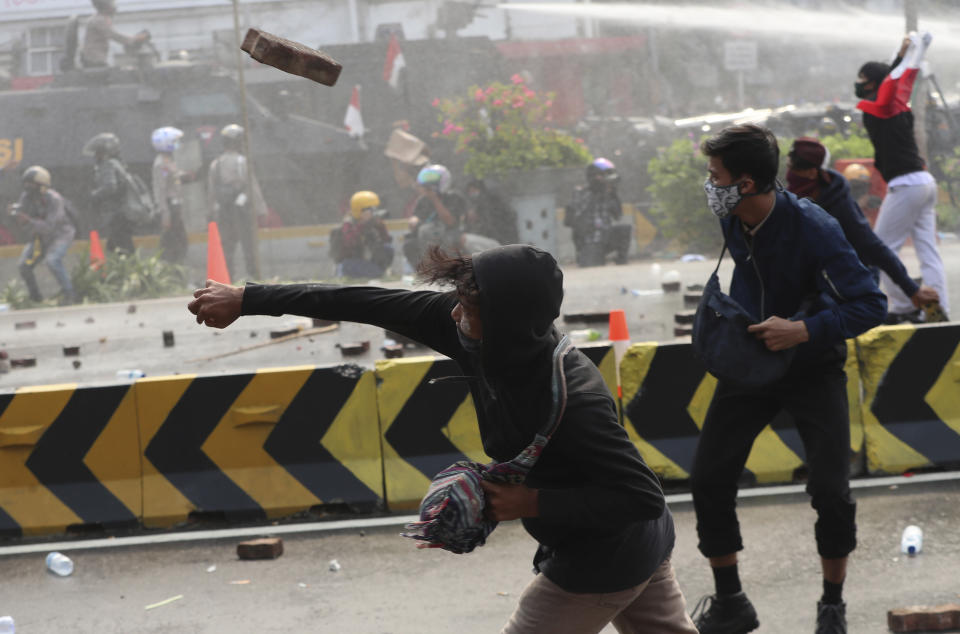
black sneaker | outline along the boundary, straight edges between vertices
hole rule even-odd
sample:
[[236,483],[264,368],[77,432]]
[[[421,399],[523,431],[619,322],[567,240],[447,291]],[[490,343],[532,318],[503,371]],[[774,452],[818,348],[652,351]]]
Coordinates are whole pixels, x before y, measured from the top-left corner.
[[833,604],[826,604],[822,602],[818,602],[817,607],[817,626],[814,634],[847,634],[845,614],[845,603]]
[[730,595],[708,595],[701,598],[695,606],[691,616],[701,634],[745,634],[759,627],[759,623],[755,609],[743,591]]

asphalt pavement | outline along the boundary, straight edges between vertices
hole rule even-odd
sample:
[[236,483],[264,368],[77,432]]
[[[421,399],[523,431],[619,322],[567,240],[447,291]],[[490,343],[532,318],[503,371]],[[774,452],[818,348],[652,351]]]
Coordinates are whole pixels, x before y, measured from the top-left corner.
[[[215,633],[250,634],[305,632],[375,634],[498,633],[531,576],[531,559],[536,545],[516,521],[500,525],[485,546],[466,556],[415,548],[413,542],[398,536],[401,526],[284,535],[285,554],[273,561],[240,561],[235,554],[239,538],[65,552],[76,562],[74,575],[62,578],[45,571],[43,552],[5,556],[0,542],[0,613],[14,616],[18,634],[88,633]],[[858,549],[852,556],[845,590],[850,634],[874,634],[886,631],[887,610],[917,604],[936,605],[958,601],[960,590],[959,480],[945,482],[890,485],[858,491]],[[747,549],[740,555],[744,588],[757,607],[761,624],[758,634],[789,634],[812,632],[821,579],[813,535],[815,515],[803,493],[741,499],[738,512]],[[712,592],[712,575],[696,548],[695,519],[690,502],[672,503],[678,538],[672,559],[689,608],[703,595]],[[924,528],[923,551],[913,558],[899,553],[900,533],[909,523]],[[337,572],[329,568],[334,558],[341,566]]]

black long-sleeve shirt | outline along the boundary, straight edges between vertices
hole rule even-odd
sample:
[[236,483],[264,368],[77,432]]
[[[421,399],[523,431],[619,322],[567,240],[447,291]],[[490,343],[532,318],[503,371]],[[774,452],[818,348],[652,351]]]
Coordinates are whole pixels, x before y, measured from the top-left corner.
[[[540,544],[535,561],[542,573],[567,591],[588,593],[615,592],[643,583],[672,551],[675,530],[659,482],[619,424],[613,399],[595,365],[576,349],[566,356],[565,371],[568,389],[567,406],[557,430],[525,482],[538,490],[539,516],[522,520],[526,529]],[[531,348],[528,362],[507,372],[486,372],[480,355],[463,349],[451,313],[458,300],[449,293],[306,284],[267,286],[248,284],[244,291],[242,314],[297,315],[372,324],[412,338],[455,360],[467,375],[478,377],[470,383],[485,452],[498,461],[510,460],[524,449],[550,412],[550,352],[559,335],[552,326],[544,337],[546,356]],[[495,342],[495,311],[509,321],[522,306],[493,311],[490,305],[484,319],[484,345]]]

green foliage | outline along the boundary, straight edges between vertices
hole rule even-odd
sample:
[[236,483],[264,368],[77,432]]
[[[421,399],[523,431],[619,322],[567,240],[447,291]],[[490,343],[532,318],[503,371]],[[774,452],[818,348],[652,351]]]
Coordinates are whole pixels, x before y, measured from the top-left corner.
[[147,257],[138,250],[131,254],[111,252],[107,254],[106,260],[98,270],[91,269],[87,264],[89,257],[83,258],[72,272],[72,281],[77,296],[86,302],[95,303],[122,301],[169,296],[187,292],[186,271],[182,266],[169,263],[161,259],[159,252]]
[[468,156],[464,169],[467,174],[479,178],[511,172],[532,170],[543,167],[570,167],[586,165],[592,158],[582,139],[576,139],[561,131],[551,128],[549,111],[554,97],[554,93],[540,94],[526,86],[521,75],[513,75],[510,84],[494,82],[485,87],[471,86],[466,96],[434,100],[433,106],[439,110],[438,120],[444,127],[432,136],[450,139],[454,143],[456,152],[466,152]]
[[30,298],[26,287],[19,278],[13,278],[0,293],[0,303],[6,304],[13,309],[19,309],[32,307],[36,305]]
[[832,160],[856,158],[870,158],[874,156],[874,148],[864,128],[860,125],[852,125],[848,135],[839,134],[829,135],[822,138],[821,143],[829,150]]
[[720,235],[716,219],[706,206],[702,185],[706,177],[705,159],[692,139],[682,138],[674,141],[669,147],[659,149],[657,157],[650,160],[647,169],[653,183],[647,188],[653,199],[650,214],[661,235],[674,244],[687,250],[706,251],[716,250],[719,245]]
[[936,159],[944,175],[939,182],[940,188],[949,201],[937,205],[938,226],[941,230],[952,231],[960,230],[960,209],[957,205],[960,200],[960,147],[955,147],[952,155],[942,156]]

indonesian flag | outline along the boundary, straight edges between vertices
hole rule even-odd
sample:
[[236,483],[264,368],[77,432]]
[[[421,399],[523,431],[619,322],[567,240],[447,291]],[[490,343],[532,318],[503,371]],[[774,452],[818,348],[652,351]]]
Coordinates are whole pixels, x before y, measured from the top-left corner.
[[344,124],[348,131],[351,137],[359,138],[363,136],[365,130],[360,109],[360,101],[359,97],[360,85],[355,85],[353,89],[352,96],[344,118]]
[[383,71],[383,79],[389,83],[392,88],[398,89],[400,71],[405,67],[405,60],[397,39],[396,34],[392,34],[389,43]]

